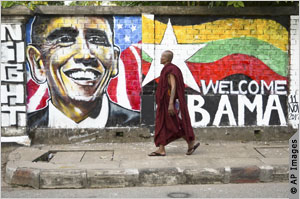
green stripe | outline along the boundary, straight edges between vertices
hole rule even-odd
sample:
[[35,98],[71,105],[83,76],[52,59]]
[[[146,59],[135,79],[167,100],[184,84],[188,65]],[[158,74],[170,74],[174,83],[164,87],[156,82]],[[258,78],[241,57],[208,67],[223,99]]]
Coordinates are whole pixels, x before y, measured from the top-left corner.
[[142,59],[146,61],[146,62],[150,62],[151,63],[153,59],[144,51],[142,51]]
[[267,42],[262,41],[255,38],[247,37],[242,38],[235,38],[223,40],[213,41],[208,43],[205,47],[201,49],[194,55],[189,59],[187,61],[195,63],[209,63],[214,62],[226,56],[237,53],[242,54],[253,56],[259,59],[272,69],[275,72],[283,76],[287,76],[288,70],[287,71],[288,65],[288,54],[280,49],[272,45]]

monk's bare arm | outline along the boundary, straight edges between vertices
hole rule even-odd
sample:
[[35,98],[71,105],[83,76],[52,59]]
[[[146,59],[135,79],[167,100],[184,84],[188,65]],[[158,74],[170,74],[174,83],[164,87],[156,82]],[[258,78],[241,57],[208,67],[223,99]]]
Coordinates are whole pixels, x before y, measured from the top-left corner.
[[176,80],[174,75],[173,74],[169,74],[168,77],[168,82],[171,88],[170,98],[169,103],[168,110],[169,114],[174,115],[175,113],[174,106],[174,102],[176,91]]

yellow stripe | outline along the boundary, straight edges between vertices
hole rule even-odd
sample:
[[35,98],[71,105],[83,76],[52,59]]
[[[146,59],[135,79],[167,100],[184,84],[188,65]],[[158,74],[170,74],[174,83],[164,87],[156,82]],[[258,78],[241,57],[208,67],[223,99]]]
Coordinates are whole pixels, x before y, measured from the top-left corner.
[[[282,50],[287,51],[288,45],[288,32],[285,27],[273,20],[265,19],[237,19],[233,18],[229,19],[218,20],[198,25],[180,26],[174,25],[173,27],[178,43],[205,43],[210,41],[233,38],[234,37],[252,37],[269,43],[277,47]],[[161,40],[167,25],[159,22],[155,20],[155,30],[156,34],[155,43],[160,43]],[[150,40],[144,39],[144,35],[149,33],[150,29],[146,28],[151,24],[154,29],[153,20],[148,19],[143,21],[143,42],[146,43],[153,43],[153,38],[151,42]],[[154,34],[152,30],[152,38]]]
[[155,25],[153,21],[153,20],[150,19],[144,16],[142,16],[142,42],[145,43],[153,43],[154,37],[154,33],[155,35],[155,43],[158,44],[161,42],[162,38],[167,26],[167,24],[162,23],[156,20],[155,21]]

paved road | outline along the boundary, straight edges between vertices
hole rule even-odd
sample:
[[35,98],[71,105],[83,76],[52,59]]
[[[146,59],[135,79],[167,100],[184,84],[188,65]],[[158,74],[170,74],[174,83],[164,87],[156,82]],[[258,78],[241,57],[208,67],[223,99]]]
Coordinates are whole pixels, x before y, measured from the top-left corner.
[[142,187],[122,188],[100,189],[52,189],[37,190],[29,188],[11,188],[7,187],[1,190],[1,197],[4,198],[172,198],[170,197],[177,198],[246,198],[288,198],[289,187],[288,183],[254,183],[252,184],[220,184],[198,185],[167,186],[155,187]]

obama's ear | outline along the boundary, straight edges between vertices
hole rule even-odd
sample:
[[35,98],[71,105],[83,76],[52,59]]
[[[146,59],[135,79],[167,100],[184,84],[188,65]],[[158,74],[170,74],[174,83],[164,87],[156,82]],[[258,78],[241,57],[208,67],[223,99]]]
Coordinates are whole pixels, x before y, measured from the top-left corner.
[[41,57],[41,53],[36,47],[32,45],[28,45],[26,51],[27,60],[28,60],[30,66],[32,78],[38,83],[41,84],[46,82],[46,72],[43,61],[42,61]]
[[112,65],[112,72],[111,76],[114,77],[118,75],[118,69],[120,50],[118,46],[114,46],[114,59]]

